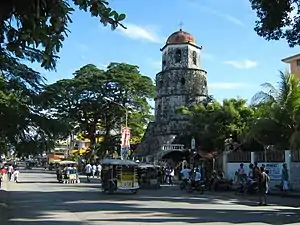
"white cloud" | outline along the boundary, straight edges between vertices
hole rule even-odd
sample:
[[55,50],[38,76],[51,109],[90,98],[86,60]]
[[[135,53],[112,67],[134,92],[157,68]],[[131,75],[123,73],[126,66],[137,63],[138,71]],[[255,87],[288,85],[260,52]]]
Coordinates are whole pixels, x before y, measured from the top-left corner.
[[204,6],[197,5],[198,8],[206,12],[221,18],[225,19],[230,22],[237,25],[241,26],[245,26],[245,24],[239,19],[228,14],[223,13],[219,11],[217,11],[208,7]]
[[247,60],[233,60],[225,61],[224,63],[232,66],[239,69],[248,69],[252,68],[257,67],[258,63],[255,61],[250,60],[246,59]]
[[158,35],[153,27],[152,28],[148,26],[141,26],[134,24],[128,23],[124,25],[128,28],[127,29],[119,28],[118,29],[120,33],[128,37],[129,38],[136,40],[145,40],[154,43],[161,43],[163,42],[163,38],[162,38]]
[[225,89],[227,90],[232,89],[242,89],[248,87],[249,87],[251,86],[244,83],[230,82],[217,82],[215,83],[208,83],[208,89],[215,89],[215,90],[217,89],[221,90],[219,89]]

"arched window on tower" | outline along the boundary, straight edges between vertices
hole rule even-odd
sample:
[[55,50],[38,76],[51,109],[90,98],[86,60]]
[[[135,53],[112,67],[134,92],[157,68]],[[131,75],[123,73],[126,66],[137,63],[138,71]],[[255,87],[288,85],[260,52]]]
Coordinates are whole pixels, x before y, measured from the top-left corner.
[[182,86],[185,85],[185,81],[186,82],[184,77],[182,77],[180,81],[180,82]]
[[175,63],[180,63],[181,61],[181,50],[179,49],[177,49],[175,53]]
[[196,65],[197,65],[197,55],[196,51],[193,51],[192,56],[193,60],[193,64]]
[[158,83],[159,84],[159,88],[162,88],[163,86],[163,80],[161,78]]

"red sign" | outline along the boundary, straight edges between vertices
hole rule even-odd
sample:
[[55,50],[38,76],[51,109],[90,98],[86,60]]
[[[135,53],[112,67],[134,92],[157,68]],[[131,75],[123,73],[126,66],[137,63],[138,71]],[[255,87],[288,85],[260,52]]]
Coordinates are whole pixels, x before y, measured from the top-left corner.
[[126,158],[127,154],[128,156],[128,152],[130,149],[130,128],[128,127],[123,127],[122,129],[121,148],[121,156],[122,158]]

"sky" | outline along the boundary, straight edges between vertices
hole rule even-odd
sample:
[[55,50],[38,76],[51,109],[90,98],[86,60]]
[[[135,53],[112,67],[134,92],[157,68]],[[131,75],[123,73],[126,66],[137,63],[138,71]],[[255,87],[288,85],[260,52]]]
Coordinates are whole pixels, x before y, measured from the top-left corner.
[[141,73],[155,79],[155,75],[161,70],[161,55],[160,48],[163,47],[168,36],[179,29],[182,23],[182,29],[193,35],[197,44],[203,47],[201,54],[201,68],[207,71],[208,89],[209,93],[219,100],[238,97],[250,100],[254,94],[261,90],[261,83],[269,82],[276,85],[279,79],[279,70],[287,70],[289,66],[280,59],[299,53],[299,47],[290,48],[285,40],[279,41],[267,41],[257,35],[254,30],[256,15],[251,9],[249,0],[150,0],[110,0],[111,7],[127,16],[124,22],[126,30],[119,28],[113,32],[109,27],[104,27],[97,18],[92,18],[88,13],[77,10],[72,15],[73,22],[69,27],[71,32],[65,42],[63,48],[59,54],[60,58],[56,72],[44,71],[36,65],[33,66],[43,74],[50,84],[62,78],[71,78],[74,71],[87,64],[94,64],[103,69],[111,62],[124,62],[139,66]]

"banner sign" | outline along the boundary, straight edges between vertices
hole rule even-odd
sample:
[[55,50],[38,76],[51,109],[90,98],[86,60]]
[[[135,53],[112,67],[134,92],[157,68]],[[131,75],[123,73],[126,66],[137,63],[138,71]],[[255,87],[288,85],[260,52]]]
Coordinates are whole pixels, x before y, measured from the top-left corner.
[[266,166],[266,170],[270,171],[269,172],[269,174],[271,181],[281,181],[282,171],[281,164],[283,163],[266,163],[265,166]]
[[128,127],[124,127],[122,128],[121,139],[121,159],[126,159],[128,155],[128,153],[130,149],[130,128]]

